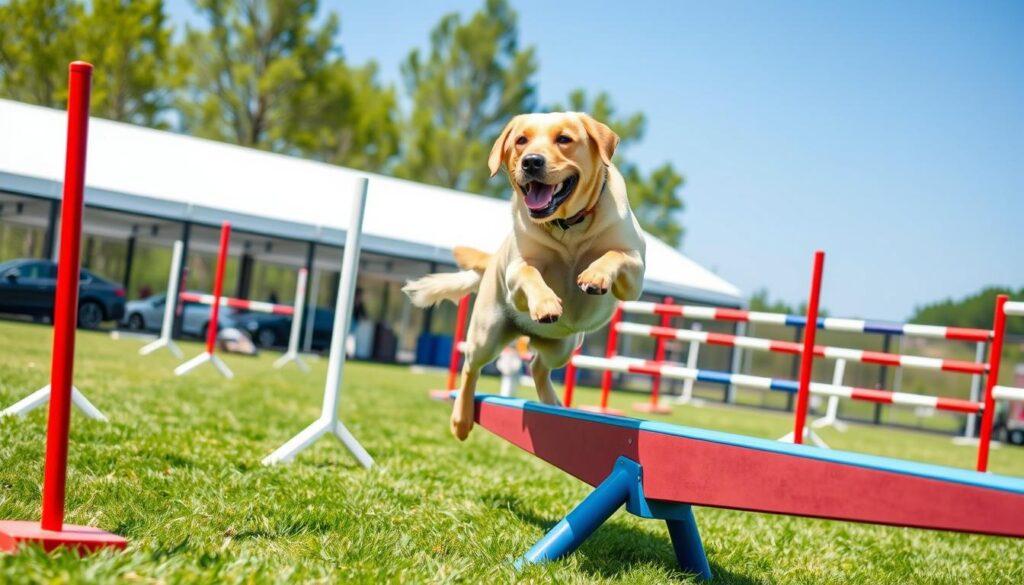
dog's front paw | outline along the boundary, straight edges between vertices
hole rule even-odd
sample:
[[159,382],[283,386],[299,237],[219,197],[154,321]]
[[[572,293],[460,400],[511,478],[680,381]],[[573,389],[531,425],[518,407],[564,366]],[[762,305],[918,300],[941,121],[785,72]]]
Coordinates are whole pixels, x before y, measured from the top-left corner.
[[605,295],[609,290],[613,279],[603,271],[590,267],[583,271],[577,278],[577,284],[584,293],[592,295]]
[[464,417],[461,414],[453,413],[450,420],[450,429],[452,434],[461,441],[465,441],[468,437],[474,425],[474,420],[472,416]]
[[554,295],[547,296],[535,303],[531,303],[530,310],[530,315],[533,320],[542,323],[553,323],[557,321],[562,313],[562,305],[560,299]]

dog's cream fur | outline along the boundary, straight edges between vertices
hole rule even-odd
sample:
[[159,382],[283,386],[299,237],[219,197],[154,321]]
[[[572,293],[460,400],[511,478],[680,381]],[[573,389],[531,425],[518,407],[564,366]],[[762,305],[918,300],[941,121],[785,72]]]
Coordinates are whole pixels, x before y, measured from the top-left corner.
[[[463,441],[473,427],[474,394],[481,367],[495,359],[503,348],[519,335],[528,335],[535,357],[530,366],[540,400],[551,405],[560,403],[549,378],[552,370],[566,364],[572,351],[582,342],[582,335],[607,323],[618,300],[635,300],[640,296],[644,270],[645,243],[639,226],[630,208],[622,175],[610,162],[619,138],[605,125],[582,113],[525,114],[512,118],[494,145],[488,162],[493,176],[504,166],[512,186],[513,231],[494,255],[468,248],[456,248],[455,255],[462,272],[430,275],[407,284],[404,289],[415,305],[426,306],[478,291],[468,330],[461,390],[451,416],[451,432]],[[546,159],[543,184],[556,185],[577,175],[575,189],[549,217],[533,218],[524,201],[524,187],[530,180],[520,161],[528,154],[540,154]],[[552,220],[573,218],[585,212],[582,222],[565,230]]]

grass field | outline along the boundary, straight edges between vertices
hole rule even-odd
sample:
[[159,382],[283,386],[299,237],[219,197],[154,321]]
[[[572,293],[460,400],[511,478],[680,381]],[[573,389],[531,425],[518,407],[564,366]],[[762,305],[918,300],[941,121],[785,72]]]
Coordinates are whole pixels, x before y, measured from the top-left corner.
[[[334,441],[324,440],[291,464],[266,469],[259,460],[318,416],[326,363],[316,362],[310,374],[271,370],[272,355],[226,358],[237,378],[226,382],[207,368],[179,380],[170,373],[176,361],[167,354],[139,358],[137,342],[82,332],[79,337],[76,383],[112,420],[106,425],[75,416],[72,428],[68,522],[95,525],[126,536],[131,543],[126,553],[102,553],[83,560],[65,552],[47,556],[35,549],[0,558],[0,582],[367,582],[614,582],[645,583],[688,582],[691,577],[677,570],[664,525],[619,513],[570,559],[516,573],[509,564],[589,491],[586,486],[478,428],[464,445],[453,440],[447,432],[447,404],[428,401],[424,391],[443,382],[442,374],[414,375],[407,368],[354,363],[347,368],[342,417],[378,462],[366,472]],[[1024,583],[1024,546],[1016,540],[763,515],[702,508],[696,511],[716,580],[730,583]],[[25,419],[0,420],[0,519],[38,519],[45,412],[41,410]],[[29,324],[0,323],[0,405],[7,405],[46,382],[51,330]],[[946,437],[855,426],[845,435],[826,429],[822,436],[835,447],[970,468],[975,450],[953,446]],[[789,430],[789,416],[743,409],[676,407],[672,422],[774,438]],[[1024,449],[1004,448],[993,451],[992,468],[997,472],[1024,477]],[[614,397],[621,408],[638,399],[635,394]],[[583,388],[580,403],[594,403],[596,394]],[[482,390],[495,391],[498,380],[486,379]],[[184,344],[188,354],[200,351],[197,344]]]

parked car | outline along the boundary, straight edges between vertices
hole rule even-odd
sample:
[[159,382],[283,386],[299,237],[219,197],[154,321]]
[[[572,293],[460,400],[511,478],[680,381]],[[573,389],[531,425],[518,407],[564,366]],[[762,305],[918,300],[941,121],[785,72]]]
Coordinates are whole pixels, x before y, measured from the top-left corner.
[[[0,312],[33,316],[37,319],[52,318],[54,309],[57,267],[54,261],[35,259],[17,259],[0,263]],[[78,311],[78,326],[87,329],[97,328],[103,321],[122,319],[125,308],[125,291],[121,286],[103,278],[83,268],[80,273],[80,281]]]
[[[287,347],[291,330],[292,316],[250,312],[239,312],[234,315],[236,326],[243,330],[248,332],[258,346],[266,348],[275,347]],[[334,314],[331,310],[317,308],[314,314],[313,333],[311,344],[312,349],[319,350],[329,347],[333,326]]]
[[[160,293],[145,298],[128,302],[125,308],[125,315],[121,325],[131,330],[160,332],[165,308],[166,294]],[[182,334],[203,338],[205,336],[209,320],[210,306],[198,303],[188,302],[183,305]],[[234,319],[237,311],[228,307],[221,307],[218,316],[218,330],[238,326]]]

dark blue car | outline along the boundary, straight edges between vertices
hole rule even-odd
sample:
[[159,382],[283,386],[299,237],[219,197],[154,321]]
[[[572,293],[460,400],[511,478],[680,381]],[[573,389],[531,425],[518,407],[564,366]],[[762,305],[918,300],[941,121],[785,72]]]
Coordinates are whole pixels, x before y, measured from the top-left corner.
[[[57,266],[53,261],[34,259],[18,259],[0,263],[0,313],[27,315],[37,319],[49,318],[53,316]],[[82,268],[80,275],[78,326],[87,329],[97,328],[103,321],[119,320],[124,316],[125,302],[125,291],[121,286],[104,279]]]

